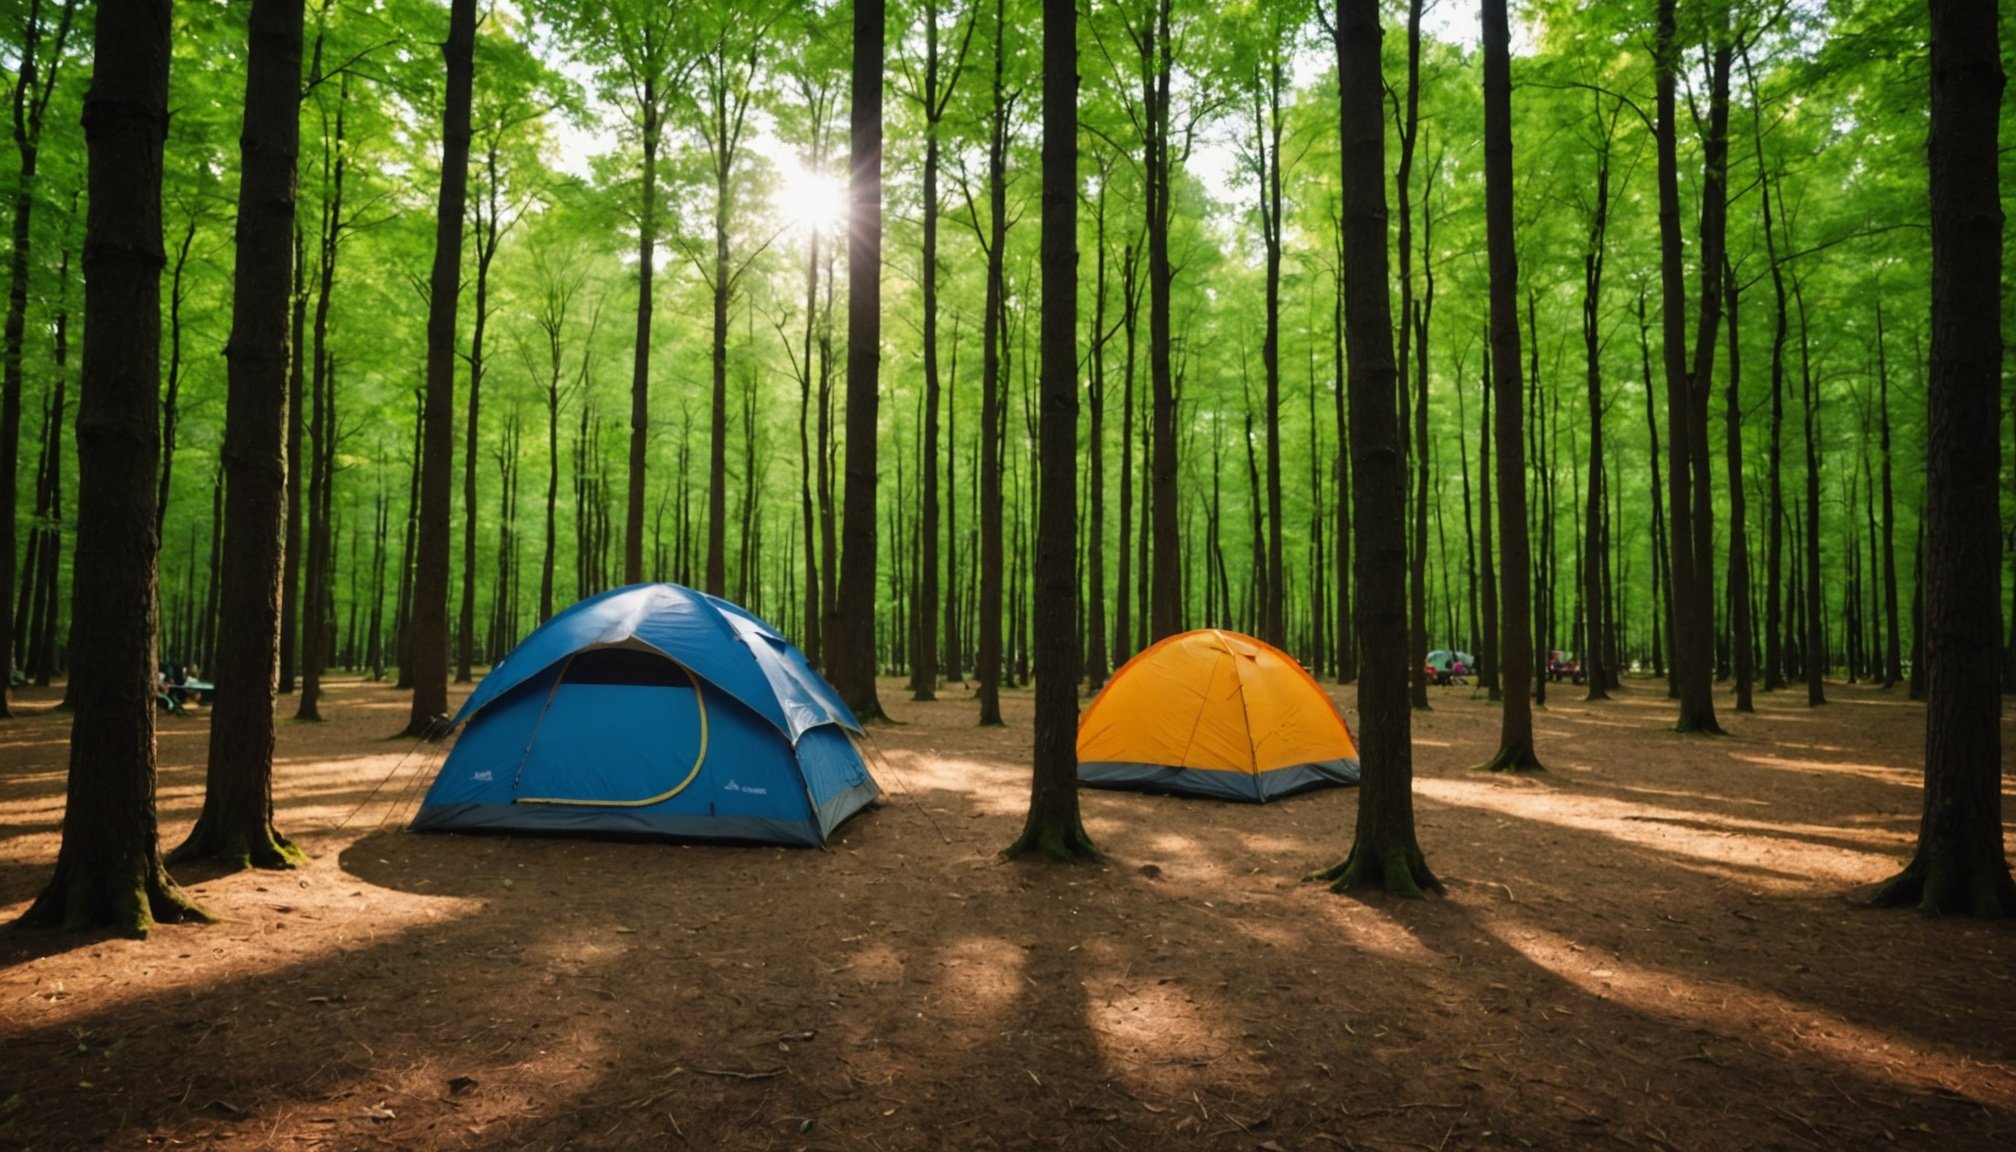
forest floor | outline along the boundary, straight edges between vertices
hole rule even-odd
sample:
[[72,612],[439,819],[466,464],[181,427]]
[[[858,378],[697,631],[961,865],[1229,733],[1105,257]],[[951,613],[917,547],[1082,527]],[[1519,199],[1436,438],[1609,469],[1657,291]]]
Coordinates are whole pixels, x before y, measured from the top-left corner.
[[[1781,692],[1716,740],[1671,734],[1663,686],[1639,681],[1617,701],[1589,706],[1560,686],[1536,721],[1545,774],[1503,779],[1471,772],[1496,743],[1496,709],[1464,688],[1439,689],[1415,729],[1419,837],[1448,895],[1419,901],[1339,896],[1303,878],[1347,852],[1356,790],[1334,789],[1261,806],[1085,790],[1085,823],[1110,860],[1083,868],[999,862],[1026,804],[1030,697],[1006,692],[1007,729],[978,730],[963,687],[921,706],[889,680],[882,696],[901,723],[872,733],[886,803],[843,826],[827,851],[415,835],[400,830],[443,750],[384,738],[404,721],[403,693],[339,680],[324,703],[330,722],[281,728],[277,820],[312,857],[299,873],[179,874],[219,923],[161,927],[145,942],[0,928],[0,1146],[29,1148],[920,1149],[1882,1148],[1945,1150],[2016,1148],[2016,929],[1857,908],[1850,893],[1893,872],[1908,854],[1919,812],[1923,712],[1901,694],[1835,684],[1823,710]],[[0,921],[17,917],[51,870],[62,811],[68,718],[30,689],[20,719],[0,726]],[[200,802],[207,719],[163,718],[159,807],[164,847],[179,842]]]

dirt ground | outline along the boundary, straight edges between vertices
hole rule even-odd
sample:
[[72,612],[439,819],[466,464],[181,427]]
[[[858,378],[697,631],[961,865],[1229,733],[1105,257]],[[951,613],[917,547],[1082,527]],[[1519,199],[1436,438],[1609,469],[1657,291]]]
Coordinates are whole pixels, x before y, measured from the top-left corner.
[[[1087,1149],[2016,1148],[2016,929],[1858,909],[1845,894],[1892,872],[1908,852],[1918,813],[1922,710],[1894,694],[1836,684],[1818,711],[1783,693],[1718,741],[1671,734],[1663,686],[1641,683],[1616,702],[1588,706],[1559,689],[1537,723],[1546,774],[1507,780],[1470,772],[1495,743],[1495,710],[1464,688],[1440,689],[1416,728],[1419,837],[1449,894],[1419,902],[1337,896],[1303,878],[1347,852],[1357,796],[1341,788],[1259,806],[1086,790],[1086,826],[1111,858],[1103,868],[998,862],[1026,804],[1030,699],[1007,693],[1008,729],[982,732],[963,688],[918,706],[891,680],[882,695],[901,723],[872,733],[886,804],[845,825],[826,851],[416,835],[401,831],[444,749],[383,738],[404,720],[403,694],[350,680],[333,686],[325,724],[283,726],[277,819],[313,857],[301,872],[180,876],[221,923],[162,927],[145,942],[0,929],[0,1146],[261,1149]],[[0,727],[0,920],[17,917],[51,870],[61,815],[68,718],[30,690],[26,718]],[[159,811],[165,846],[180,841],[199,805],[207,720],[165,719]]]

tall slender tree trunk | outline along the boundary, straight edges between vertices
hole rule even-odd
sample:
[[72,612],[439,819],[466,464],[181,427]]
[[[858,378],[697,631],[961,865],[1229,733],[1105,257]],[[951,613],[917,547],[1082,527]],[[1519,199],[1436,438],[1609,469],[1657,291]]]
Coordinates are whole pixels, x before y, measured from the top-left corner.
[[642,171],[638,226],[638,298],[636,314],[631,396],[631,412],[623,562],[625,585],[643,581],[643,534],[649,424],[649,381],[658,213],[657,162],[663,127],[661,78],[648,73],[639,78],[641,122]]
[[[447,77],[443,116],[443,146],[433,265],[430,282],[417,564],[413,605],[413,698],[406,734],[417,737],[442,735],[446,725],[448,656],[447,614],[452,476],[455,349],[471,128],[476,0],[451,0],[448,37],[442,46]],[[633,442],[633,482],[641,478],[641,443]],[[649,247],[641,274],[648,283]],[[641,501],[634,506],[641,518]]]
[[1669,504],[1667,509],[1672,601],[1672,652],[1679,698],[1678,730],[1720,733],[1713,702],[1713,600],[1707,499],[1705,401],[1719,311],[1726,168],[1727,74],[1730,49],[1718,44],[1704,160],[1701,237],[1703,289],[1694,367],[1690,373],[1685,331],[1686,309],[1678,185],[1676,77],[1681,61],[1673,0],[1658,0],[1654,55],[1657,96],[1657,172],[1661,250],[1662,335],[1667,386]]
[[1915,905],[1927,914],[1960,910],[1981,918],[2016,917],[2016,894],[2003,844],[2000,702],[1995,678],[1983,673],[1995,660],[1998,630],[1981,626],[1997,617],[2000,593],[1999,525],[2002,250],[1998,134],[2003,87],[1996,5],[1933,0],[1931,7],[1931,118],[1928,144],[1931,192],[1933,333],[1928,391],[1924,639],[1928,681],[1924,808],[1915,856],[1874,898],[1879,905]]
[[980,419],[979,477],[980,523],[979,594],[976,670],[980,726],[1003,724],[998,698],[1002,671],[1003,498],[1001,474],[1002,403],[1004,370],[1002,362],[1006,219],[1006,174],[1009,106],[1005,88],[1005,2],[994,0],[994,64],[988,173],[988,236],[985,249],[987,259],[983,330],[982,399]]
[[1076,226],[1077,72],[1075,0],[1045,0],[1043,7],[1043,71],[1040,404],[1040,486],[1035,566],[1035,740],[1031,798],[1023,832],[1003,853],[1011,858],[1030,852],[1054,861],[1096,860],[1099,856],[1080,820],[1077,781],[1078,586],[1075,551],[1077,420]]
[[1361,787],[1353,846],[1346,860],[1321,874],[1337,890],[1378,885],[1394,895],[1419,896],[1423,889],[1441,890],[1418,844],[1414,825],[1405,587],[1406,547],[1403,524],[1405,485],[1396,404],[1398,373],[1392,350],[1393,320],[1388,292],[1379,6],[1375,0],[1338,0],[1334,33],[1339,68],[1338,89],[1341,152],[1345,312],[1355,508],[1358,631],[1366,654],[1359,685]]
[[1105,404],[1107,396],[1105,347],[1111,334],[1105,326],[1107,290],[1107,249],[1105,232],[1106,180],[1102,178],[1095,202],[1094,306],[1090,336],[1090,379],[1088,387],[1090,423],[1087,465],[1089,472],[1089,531],[1086,548],[1089,585],[1081,603],[1086,619],[1083,631],[1086,647],[1083,669],[1087,693],[1096,692],[1106,680],[1108,657],[1105,609],[1106,600],[1104,490]]
[[[42,129],[47,108],[59,77],[77,0],[62,0],[53,32],[44,26],[43,0],[31,0],[22,25],[23,41],[14,48],[15,85],[12,94],[12,128],[19,164],[12,205],[12,231],[8,270],[8,298],[4,332],[4,352],[0,352],[0,606],[12,605],[15,595],[19,450],[23,380],[23,357],[32,260],[32,226]],[[10,715],[11,674],[17,661],[19,642],[4,611],[0,611],[0,719]]]
[[1542,767],[1534,750],[1529,678],[1533,674],[1524,446],[1521,436],[1522,373],[1517,302],[1517,264],[1514,237],[1509,42],[1505,0],[1484,0],[1483,20],[1487,247],[1490,271],[1490,344],[1497,373],[1495,439],[1499,528],[1502,647],[1495,665],[1504,699],[1499,750],[1485,766],[1491,770],[1536,770]]
[[918,587],[912,629],[912,691],[915,701],[935,701],[938,675],[938,620],[941,607],[941,510],[939,484],[941,381],[939,363],[938,227],[942,208],[939,187],[941,156],[940,128],[977,22],[977,4],[968,14],[965,37],[950,63],[951,79],[941,84],[942,62],[936,0],[927,0],[925,7],[926,66],[923,93],[926,135],[923,180],[921,273],[923,302],[922,353],[925,379],[921,471],[922,500]]
[[165,538],[165,520],[171,494],[172,466],[178,428],[180,388],[182,377],[182,332],[181,309],[186,296],[185,277],[190,252],[196,234],[199,216],[192,212],[172,263],[169,298],[169,349],[167,371],[162,403],[162,444],[156,503],[157,533]]
[[[286,440],[286,500],[283,508],[284,526],[278,693],[294,693],[298,654],[303,528],[303,445],[306,417],[306,347],[308,290],[305,234],[297,214],[294,227]],[[402,647],[400,686],[411,688],[410,655]]]
[[1740,713],[1754,712],[1753,693],[1755,640],[1753,635],[1743,448],[1742,444],[1741,365],[1738,319],[1739,296],[1733,266],[1725,269],[1729,347],[1725,418],[1729,512],[1729,534],[1728,579],[1731,614],[1735,710]]
[[[1399,388],[1399,429],[1404,460],[1413,426],[1426,430],[1426,410],[1410,415],[1411,408],[1408,393],[1415,305],[1412,265],[1412,170],[1418,135],[1420,52],[1420,23],[1423,0],[1408,0],[1406,85],[1403,106],[1397,111],[1400,152],[1395,179],[1398,214],[1397,245],[1400,293],[1397,341],[1397,371]],[[1411,707],[1424,710],[1429,707],[1426,660],[1427,640],[1425,581],[1425,556],[1410,555],[1408,578],[1409,610],[1409,679]],[[1410,553],[1420,551],[1425,537],[1425,520],[1418,496],[1410,513]]]
[[1151,449],[1151,522],[1145,525],[1152,543],[1149,637],[1152,642],[1181,631],[1183,624],[1179,523],[1177,418],[1172,349],[1172,288],[1174,273],[1169,247],[1173,182],[1170,140],[1172,67],[1171,0],[1154,0],[1149,26],[1139,42],[1145,106],[1144,167],[1150,311]]
[[837,611],[827,627],[829,679],[843,700],[861,720],[882,718],[875,680],[876,492],[882,218],[882,78],[886,19],[883,0],[856,0],[853,18],[854,39],[850,101],[850,147],[846,443],[843,537]]
[[1264,578],[1259,585],[1262,596],[1261,637],[1278,648],[1286,645],[1284,592],[1285,578],[1281,452],[1280,393],[1281,389],[1280,306],[1283,251],[1283,108],[1285,29],[1272,26],[1255,108],[1256,150],[1260,164],[1260,201],[1265,271],[1265,323],[1262,347],[1267,431],[1267,527]]
[[1796,277],[1792,290],[1800,321],[1801,373],[1806,474],[1805,483],[1805,596],[1804,667],[1809,707],[1825,704],[1824,676],[1829,664],[1825,627],[1825,591],[1821,582],[1821,551],[1819,429],[1819,389],[1813,373],[1802,286]]
[[294,173],[300,145],[300,69],[303,0],[255,0],[250,16],[236,230],[236,271],[232,293],[232,336],[226,348],[226,407],[222,461],[222,552],[211,539],[217,598],[231,608],[221,615],[209,676],[219,689],[210,720],[210,747],[202,813],[170,859],[223,859],[241,868],[289,868],[303,858],[272,820],[272,747],[274,743],[274,699],[280,678],[280,554],[286,515],[286,409],[294,222]]
[[207,918],[179,889],[160,861],[155,810],[155,633],[157,605],[155,509],[160,363],[161,195],[172,21],[167,0],[99,0],[95,13],[93,80],[84,104],[89,209],[82,261],[85,274],[85,334],[78,417],[77,601],[90,609],[73,613],[74,707],[62,838],[53,877],[22,918],[24,924],[75,929],[104,926],[143,937],[155,922]]
[[[1879,394],[1878,408],[1881,463],[1882,551],[1883,607],[1887,647],[1884,657],[1883,686],[1887,691],[1903,678],[1899,617],[1899,601],[1894,542],[1894,511],[1891,434],[1887,360],[1884,350],[1884,330],[1879,292],[1876,319]],[[2016,622],[2016,614],[2012,614],[2012,622]]]
[[1493,527],[1494,502],[1492,497],[1493,465],[1490,452],[1496,435],[1492,406],[1496,386],[1493,375],[1488,325],[1482,357],[1479,444],[1479,488],[1478,529],[1480,540],[1481,631],[1478,637],[1477,681],[1492,702],[1501,701],[1503,689],[1500,674],[1499,589]]
[[1588,243],[1584,257],[1584,290],[1582,320],[1587,376],[1587,401],[1589,425],[1589,463],[1584,520],[1585,539],[1582,593],[1585,605],[1581,645],[1587,686],[1586,700],[1607,700],[1609,679],[1605,648],[1606,599],[1602,559],[1607,555],[1604,436],[1604,400],[1601,362],[1600,301],[1606,250],[1609,203],[1610,159],[1615,120],[1613,115],[1598,146],[1594,202]]
[[333,357],[327,346],[334,283],[343,230],[343,193],[347,163],[345,120],[349,77],[341,76],[333,139],[325,129],[323,171],[324,193],[318,252],[316,300],[310,351],[308,433],[313,445],[308,467],[308,536],[304,569],[304,625],[301,636],[301,678],[296,720],[319,721],[320,680],[329,655],[321,622],[331,606],[329,492],[335,423],[332,407]]
[[498,141],[491,135],[484,157],[486,179],[483,200],[479,202],[475,232],[477,252],[472,333],[468,358],[470,383],[466,407],[463,498],[463,569],[454,680],[459,684],[472,682],[476,624],[477,510],[477,475],[481,389],[487,365],[483,351],[489,313],[489,278],[501,231],[499,215]]

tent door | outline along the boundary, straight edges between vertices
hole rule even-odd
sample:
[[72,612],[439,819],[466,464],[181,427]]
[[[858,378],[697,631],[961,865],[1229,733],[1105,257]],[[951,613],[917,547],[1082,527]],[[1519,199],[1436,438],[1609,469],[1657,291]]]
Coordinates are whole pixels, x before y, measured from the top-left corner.
[[699,681],[683,666],[656,652],[627,648],[585,650],[571,658],[552,687],[517,774],[516,803],[598,807],[646,807],[666,802],[687,789],[697,778],[708,751],[707,705]]

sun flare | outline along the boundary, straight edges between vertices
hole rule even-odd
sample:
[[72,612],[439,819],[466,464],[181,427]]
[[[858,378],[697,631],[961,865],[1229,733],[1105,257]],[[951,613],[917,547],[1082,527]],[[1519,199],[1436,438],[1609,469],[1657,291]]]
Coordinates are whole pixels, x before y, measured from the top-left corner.
[[805,167],[793,158],[780,165],[779,179],[772,193],[772,206],[784,223],[797,232],[828,231],[845,217],[846,190],[843,182],[835,173]]

